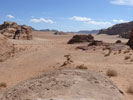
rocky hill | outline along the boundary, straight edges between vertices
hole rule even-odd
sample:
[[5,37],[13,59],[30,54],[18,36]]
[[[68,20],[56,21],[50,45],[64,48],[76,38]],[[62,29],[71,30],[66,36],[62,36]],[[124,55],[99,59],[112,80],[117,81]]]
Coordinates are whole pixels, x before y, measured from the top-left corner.
[[100,31],[98,30],[90,30],[92,31],[86,30],[80,30],[82,31],[78,31],[78,33],[85,33],[87,34],[96,33],[96,34]]
[[96,72],[89,71],[83,70],[56,70],[58,71],[54,71],[46,73],[45,74],[20,83],[14,87],[6,90],[6,91],[1,94],[0,99],[1,100],[124,100],[123,95],[120,91],[114,84],[114,83],[109,80],[109,78]]
[[98,34],[102,34],[115,35],[120,35],[120,37],[127,38],[129,38],[129,34],[133,26],[133,21],[130,21],[132,22],[118,24],[115,25],[106,29],[104,29],[100,30]]
[[[32,30],[31,27],[24,25],[18,25],[17,23],[13,22],[4,22],[4,23],[0,25],[0,34],[1,34],[9,38],[14,39],[12,38],[17,39],[18,39],[17,37],[19,37],[19,39],[25,39],[28,40],[32,39],[32,35],[31,34]],[[15,35],[16,33],[16,36]]]

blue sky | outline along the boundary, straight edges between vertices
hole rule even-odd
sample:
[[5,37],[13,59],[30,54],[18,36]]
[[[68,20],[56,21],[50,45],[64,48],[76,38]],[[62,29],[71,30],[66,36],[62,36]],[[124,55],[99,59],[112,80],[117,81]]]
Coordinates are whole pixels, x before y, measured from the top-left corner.
[[89,30],[105,28],[109,27],[115,24],[120,23],[131,21],[133,20],[133,0],[0,0],[0,24],[1,24],[5,21],[14,21],[21,25],[24,24],[29,25],[37,29],[47,29],[47,28],[51,29],[55,29],[63,31],[70,31]]

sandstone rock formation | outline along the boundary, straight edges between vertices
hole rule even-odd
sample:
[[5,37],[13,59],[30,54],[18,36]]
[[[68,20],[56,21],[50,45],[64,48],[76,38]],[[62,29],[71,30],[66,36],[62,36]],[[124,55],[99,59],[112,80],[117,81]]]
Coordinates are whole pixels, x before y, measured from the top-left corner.
[[124,100],[122,92],[109,80],[109,78],[96,72],[89,71],[85,70],[77,70],[79,69],[74,70],[70,69],[65,69],[67,70],[59,70],[51,72],[45,73],[45,74],[20,83],[14,87],[6,90],[1,94],[0,100]]
[[131,21],[131,22],[119,24],[117,24],[113,26],[106,29],[104,29],[100,30],[98,34],[102,34],[115,35],[119,35],[124,38],[129,38],[129,34],[133,26],[133,21]]
[[91,35],[75,35],[72,37],[73,38],[69,40],[68,43],[69,44],[81,43],[85,42],[89,42],[94,41],[94,37]]
[[[4,22],[4,24],[0,25],[0,33],[9,38],[13,39],[14,38],[15,39],[19,39],[17,38],[21,39],[25,39],[28,40],[32,39],[32,35],[31,34],[32,30],[31,27],[24,25],[18,25],[17,23],[13,22]],[[20,30],[19,34],[17,34],[15,38],[14,37],[16,33],[17,30]]]
[[133,49],[133,27],[130,33],[130,37],[129,40],[127,44],[128,45]]

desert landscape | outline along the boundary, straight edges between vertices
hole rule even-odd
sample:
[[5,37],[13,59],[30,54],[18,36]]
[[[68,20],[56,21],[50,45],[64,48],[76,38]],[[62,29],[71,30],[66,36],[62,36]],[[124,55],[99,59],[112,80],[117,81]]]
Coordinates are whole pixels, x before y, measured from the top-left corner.
[[[132,100],[133,96],[132,93],[133,85],[132,87],[133,73],[133,51],[130,47],[120,43],[116,43],[117,39],[123,43],[127,43],[128,39],[119,38],[118,35],[114,35],[110,36],[105,34],[99,34],[101,35],[93,34],[92,36],[95,40],[100,41],[111,44],[115,48],[112,48],[111,52],[108,48],[104,50],[104,46],[102,45],[98,45],[94,44],[87,49],[76,48],[79,47],[83,47],[88,46],[88,42],[87,41],[78,43],[68,44],[68,41],[76,34],[72,33],[59,35],[55,35],[54,32],[46,32],[34,31],[31,33],[33,38],[34,39],[30,40],[16,39],[16,40],[4,37],[3,35],[0,35],[1,39],[0,40],[2,42],[6,45],[0,44],[1,48],[2,51],[6,52],[6,49],[9,55],[4,55],[8,57],[7,58],[2,60],[2,58],[1,57],[0,68],[0,84],[1,100],[34,100],[32,99],[21,99],[21,96],[23,97],[24,96],[19,94],[19,91],[17,94],[12,94],[10,98],[5,96],[7,92],[7,91],[11,91],[13,87],[16,87],[23,83],[23,81],[28,80],[30,81],[32,77],[33,79],[38,76],[49,72],[54,73],[53,71],[60,70],[60,74],[64,69],[67,71],[71,70],[80,72],[80,70],[83,71],[88,71],[98,73],[104,76],[107,76],[107,79],[113,82],[119,90],[123,97],[123,98],[118,97],[120,98],[113,99],[109,97],[108,100]],[[90,99],[89,98],[84,100],[107,100],[107,98],[103,99],[98,99],[94,98]],[[117,44],[122,46],[119,47],[115,46]],[[129,88],[131,88],[131,93],[129,93]],[[106,88],[104,93],[102,94],[106,94]],[[12,96],[12,95],[16,95],[16,98]],[[42,99],[37,99],[40,100],[45,100],[44,98]],[[52,99],[55,100],[59,100],[57,97],[56,99]],[[88,35],[81,34],[81,35],[86,36]],[[54,92],[51,92],[51,99],[52,97],[52,93]],[[58,93],[54,95],[60,95]],[[69,96],[69,93],[65,95]],[[24,88],[23,86],[19,89]],[[80,91],[78,90],[72,90],[75,91]],[[12,46],[12,52],[11,50],[10,52],[11,48]],[[85,93],[88,91],[86,89]],[[88,95],[90,94],[84,94],[84,95]],[[60,85],[57,87],[60,88]],[[95,88],[93,91],[95,91],[96,92]],[[69,98],[69,100],[73,99]],[[63,91],[63,88],[62,90],[59,91]],[[10,48],[9,50],[7,49]],[[49,95],[50,97],[50,92]],[[82,93],[81,96],[83,95]]]
[[133,21],[132,17],[133,5],[133,0],[1,0],[0,5],[0,100],[133,100]]

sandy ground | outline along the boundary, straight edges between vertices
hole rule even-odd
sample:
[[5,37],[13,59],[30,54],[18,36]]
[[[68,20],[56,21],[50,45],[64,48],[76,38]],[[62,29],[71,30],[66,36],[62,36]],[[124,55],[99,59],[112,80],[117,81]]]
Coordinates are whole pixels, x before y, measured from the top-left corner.
[[[124,92],[126,100],[133,100],[133,95],[127,93],[127,90],[129,85],[133,80],[133,63],[128,60],[124,60],[125,56],[126,56],[130,55],[133,60],[133,50],[129,53],[125,54],[123,52],[119,54],[114,55],[115,51],[108,57],[104,57],[105,52],[107,51],[104,51],[100,48],[95,51],[91,50],[86,51],[78,50],[75,49],[76,46],[82,44],[68,45],[67,42],[73,35],[74,34],[62,35],[53,35],[52,33],[46,32],[33,32],[34,39],[29,41],[21,40],[9,40],[15,44],[15,47],[19,49],[19,52],[16,53],[14,57],[8,59],[7,61],[0,63],[0,82],[6,82],[8,86],[9,87],[13,86],[22,81],[43,73],[50,70],[58,69],[61,64],[65,61],[64,55],[70,54],[75,65],[79,65],[83,64],[88,67],[88,70],[92,70],[100,72],[104,74],[105,74],[108,69],[112,69],[117,71],[119,76],[110,78],[120,89]],[[126,42],[129,40],[117,38],[119,37],[118,36],[98,35],[93,34],[96,40],[101,40],[105,42],[106,42],[114,43],[117,39],[124,41],[122,42]]]

